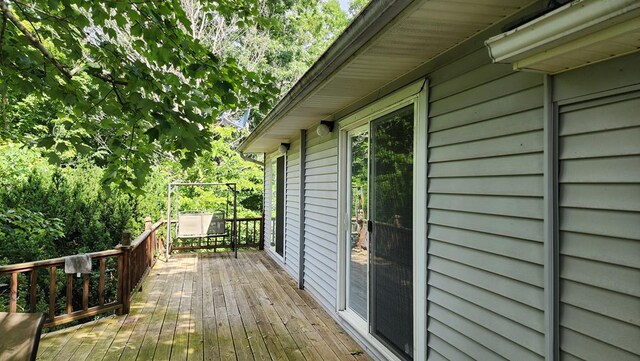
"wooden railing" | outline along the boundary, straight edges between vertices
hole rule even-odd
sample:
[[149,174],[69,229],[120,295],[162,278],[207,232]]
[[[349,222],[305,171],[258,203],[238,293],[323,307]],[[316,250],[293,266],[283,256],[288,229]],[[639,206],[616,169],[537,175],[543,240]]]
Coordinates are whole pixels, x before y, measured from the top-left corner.
[[[28,291],[28,308],[20,311],[25,312],[37,312],[43,297],[48,299],[48,320],[44,327],[51,327],[112,311],[122,314],[129,312],[132,293],[139,287],[153,265],[162,242],[157,238],[157,232],[165,222],[161,220],[153,224],[149,217],[145,221],[145,231],[131,242],[130,233],[125,233],[121,244],[112,250],[89,253],[91,259],[98,267],[98,274],[84,274],[82,278],[81,295],[78,291],[74,297],[74,274],[63,274],[65,258],[59,258],[4,266],[0,266],[0,275],[10,275],[8,312],[18,312],[19,279],[29,279],[28,286],[23,288]],[[64,307],[57,307],[58,287],[60,275],[66,276],[66,298]],[[45,272],[48,274],[47,290],[37,285]],[[106,292],[112,287],[115,280],[115,292]],[[97,300],[89,296],[97,293]]]
[[[172,240],[171,250],[182,251],[211,249],[215,251],[219,249],[229,249],[232,247],[233,227],[233,219],[225,219],[225,233],[221,235],[202,237],[175,239]],[[257,248],[261,250],[264,248],[264,219],[261,217],[253,217],[249,218],[237,218],[237,244],[238,248]]]

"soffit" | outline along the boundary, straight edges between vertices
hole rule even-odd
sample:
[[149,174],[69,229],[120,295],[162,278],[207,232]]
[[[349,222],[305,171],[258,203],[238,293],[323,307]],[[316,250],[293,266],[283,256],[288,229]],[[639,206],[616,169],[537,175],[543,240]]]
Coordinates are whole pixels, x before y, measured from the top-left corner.
[[334,72],[289,111],[250,139],[241,149],[247,153],[271,152],[281,143],[287,143],[298,137],[301,129],[315,129],[321,120],[330,118],[334,114],[365,97],[482,31],[531,4],[532,0],[419,0],[411,4]]

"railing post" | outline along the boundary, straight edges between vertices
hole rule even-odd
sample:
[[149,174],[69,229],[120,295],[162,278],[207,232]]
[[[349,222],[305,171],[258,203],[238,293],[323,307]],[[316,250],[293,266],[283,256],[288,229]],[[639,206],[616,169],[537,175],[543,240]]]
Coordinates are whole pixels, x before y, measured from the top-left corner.
[[131,232],[125,231],[122,236],[121,244],[117,247],[123,251],[121,260],[119,263],[119,281],[120,302],[122,303],[122,307],[118,313],[119,314],[128,314],[130,310],[131,280]]
[[[146,267],[148,268],[152,267],[153,263],[153,247],[155,232],[150,232],[145,242],[146,242]],[[145,220],[145,231],[151,231],[152,227],[152,221],[151,217],[146,217]]]
[[49,299],[49,322],[53,321],[55,317],[55,299],[56,295],[57,267],[53,265],[50,269],[50,276]]
[[17,310],[18,285],[18,273],[16,272],[12,272],[11,274],[10,285],[10,301],[9,312],[14,314]]

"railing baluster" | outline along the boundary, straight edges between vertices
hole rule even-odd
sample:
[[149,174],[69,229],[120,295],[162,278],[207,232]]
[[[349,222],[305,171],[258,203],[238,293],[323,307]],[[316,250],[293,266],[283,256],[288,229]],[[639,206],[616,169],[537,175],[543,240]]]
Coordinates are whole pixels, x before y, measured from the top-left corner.
[[17,311],[17,294],[18,286],[17,288],[18,278],[18,273],[16,272],[12,272],[11,274],[10,287],[10,299],[9,312],[14,313]]
[[99,292],[98,290],[99,298],[99,305],[102,306],[105,304],[105,288],[106,266],[106,258],[102,258],[100,259],[99,278]]
[[66,301],[66,313],[70,315],[73,311],[72,299],[73,297],[73,274],[67,274],[67,281],[66,296],[67,300]]
[[36,308],[37,286],[37,269],[33,269],[30,273],[30,301],[29,299],[30,307],[30,312],[36,312]]
[[248,244],[252,242],[249,242],[249,221],[244,221],[245,227],[245,244]]
[[[122,254],[118,256],[118,263],[117,268],[118,268],[117,291],[117,302],[122,305],[123,304],[124,282],[124,277],[123,273],[124,265],[124,254]],[[123,310],[124,309],[120,308],[117,313],[118,315],[122,315],[123,314]]]
[[83,310],[87,312],[89,305],[89,274],[84,274],[83,277],[84,277],[83,282]]
[[55,317],[55,308],[56,286],[56,279],[57,267],[53,265],[50,269],[50,276],[49,299],[49,322],[53,321]]

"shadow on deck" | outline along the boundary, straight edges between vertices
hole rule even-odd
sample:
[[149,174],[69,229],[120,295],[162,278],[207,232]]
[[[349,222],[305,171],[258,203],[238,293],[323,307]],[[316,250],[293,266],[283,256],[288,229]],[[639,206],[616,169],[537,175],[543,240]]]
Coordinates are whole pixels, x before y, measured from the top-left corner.
[[144,283],[142,291],[133,297],[130,315],[112,316],[71,328],[43,335],[38,356],[39,360],[185,360],[353,360],[369,359],[358,346],[308,294],[299,290],[291,277],[262,252],[258,251],[240,252],[237,260],[228,254],[177,255],[169,263],[158,262]]

